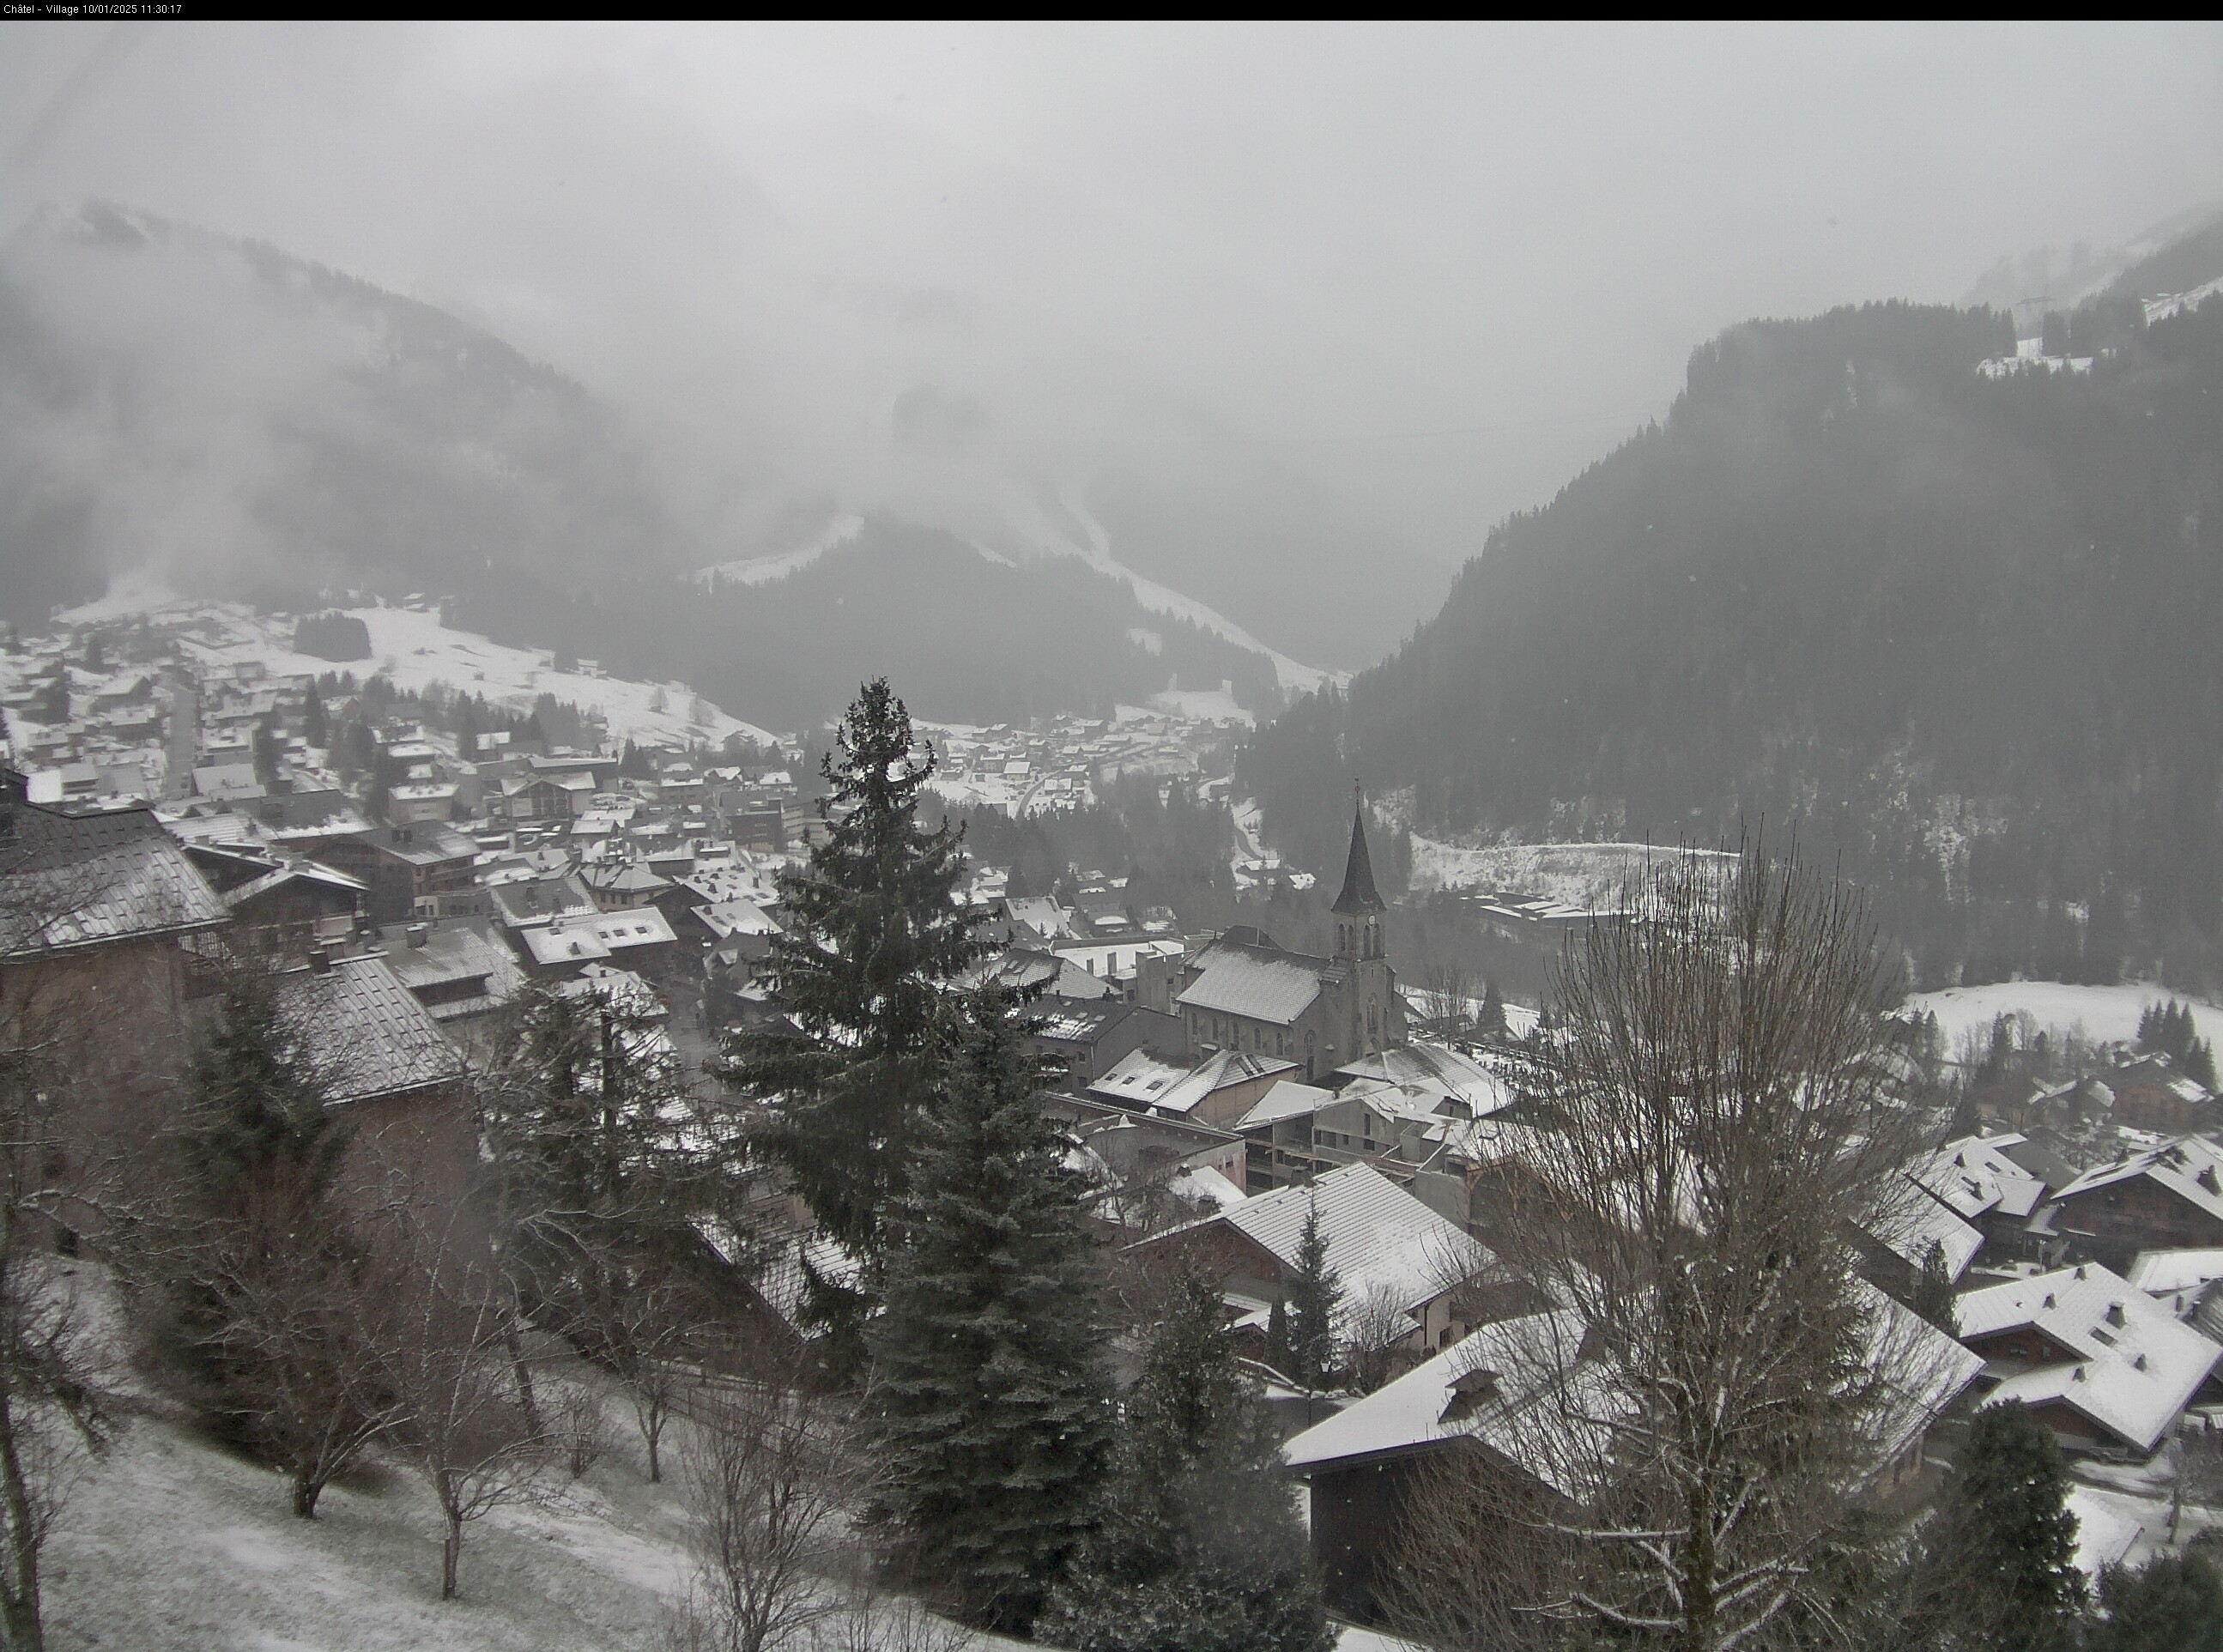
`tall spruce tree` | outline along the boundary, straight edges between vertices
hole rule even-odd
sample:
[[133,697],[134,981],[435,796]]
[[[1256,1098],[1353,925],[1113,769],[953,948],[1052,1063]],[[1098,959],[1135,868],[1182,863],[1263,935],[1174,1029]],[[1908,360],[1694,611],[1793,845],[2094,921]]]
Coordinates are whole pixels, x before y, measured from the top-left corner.
[[1038,1638],[1089,1652],[1322,1652],[1332,1642],[1288,1484],[1281,1473],[1277,1436],[1255,1387],[1237,1366],[1217,1285],[1201,1271],[1188,1269],[1172,1280],[1165,1316],[1151,1338],[1141,1376],[1129,1396],[1102,1517],[1036,1630]]
[[2223,1584],[2213,1565],[2195,1552],[2175,1557],[2159,1556],[2138,1570],[2111,1566],[2102,1574],[2100,1585],[2100,1617],[2088,1630],[2085,1643],[2088,1652],[2223,1652]]
[[1021,1631],[1031,1624],[1089,1525],[1102,1473],[1110,1422],[1093,1247],[1083,1221],[1089,1194],[1083,1177],[1065,1165],[1070,1142],[1041,1106],[1041,1063],[1027,1051],[1011,995],[991,989],[969,1000],[967,1028],[916,1138],[916,1166],[895,1208],[885,1275],[885,1308],[867,1333],[888,1478],[876,1517],[892,1538],[897,1559],[923,1584],[950,1590],[958,1610],[990,1628]]
[[1910,1307],[1924,1320],[1951,1336],[1959,1336],[1955,1289],[1941,1241],[1932,1241],[1914,1281]]
[[570,992],[536,991],[521,1004],[516,1046],[481,1087],[481,1129],[492,1152],[506,1268],[524,1307],[591,1355],[624,1367],[635,1308],[653,1283],[683,1279],[697,1243],[690,1219],[704,1213],[719,1214],[723,1145],[691,1108],[679,1064],[657,1037],[658,1008],[620,986]]
[[827,836],[812,848],[808,870],[780,877],[784,930],[772,943],[765,971],[803,1036],[746,1032],[729,1042],[722,1071],[731,1082],[772,1104],[773,1121],[759,1136],[759,1149],[787,1170],[822,1228],[870,1263],[882,1249],[884,1222],[913,1161],[912,1139],[948,1044],[947,984],[985,951],[975,937],[979,920],[953,899],[963,870],[958,830],[919,824],[921,794],[935,765],[932,754],[915,758],[913,729],[905,708],[883,678],[866,684],[840,724],[837,749],[821,763],[832,792],[820,805]]
[[1990,1405],[1978,1414],[1926,1535],[1915,1617],[1922,1636],[1942,1644],[1985,1648],[1987,1652],[2065,1652],[2075,1645],[2087,1594],[2083,1576],[2075,1564],[2077,1518],[2067,1507],[2069,1476],[2053,1437],[2017,1402]]
[[1301,1387],[1316,1389],[1324,1385],[1337,1368],[1334,1320],[1340,1297],[1340,1282],[1330,1262],[1316,1200],[1309,1208],[1300,1239],[1294,1276],[1269,1319],[1269,1356],[1277,1369]]

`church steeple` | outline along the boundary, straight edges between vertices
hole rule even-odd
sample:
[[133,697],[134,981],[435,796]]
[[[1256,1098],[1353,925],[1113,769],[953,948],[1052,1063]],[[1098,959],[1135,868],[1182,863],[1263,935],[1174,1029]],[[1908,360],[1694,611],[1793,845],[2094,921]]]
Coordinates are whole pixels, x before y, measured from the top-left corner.
[[1338,915],[1357,915],[1382,913],[1387,909],[1376,889],[1371,870],[1370,853],[1363,823],[1363,800],[1354,786],[1354,813],[1349,851],[1342,889],[1331,911]]
[[1342,890],[1331,908],[1335,918],[1337,955],[1351,958],[1377,958],[1385,956],[1382,918],[1387,908],[1375,885],[1363,820],[1363,798],[1355,785],[1353,825]]

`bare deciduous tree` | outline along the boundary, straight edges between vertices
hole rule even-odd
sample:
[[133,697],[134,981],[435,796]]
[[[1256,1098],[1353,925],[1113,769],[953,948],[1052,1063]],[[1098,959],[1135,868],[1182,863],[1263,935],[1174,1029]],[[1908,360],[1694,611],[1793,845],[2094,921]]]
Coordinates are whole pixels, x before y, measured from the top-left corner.
[[421,1201],[401,1197],[386,1212],[378,1253],[380,1295],[387,1305],[375,1332],[384,1376],[395,1399],[397,1435],[438,1501],[444,1518],[442,1599],[456,1596],[464,1526],[502,1504],[536,1496],[550,1443],[523,1406],[515,1380],[509,1291],[488,1247],[457,1209],[444,1213]]
[[1513,1643],[1523,1623],[1547,1622],[1704,1652],[1760,1643],[1789,1620],[1827,1624],[1847,1511],[1873,1462],[1880,1415],[1922,1379],[1881,1324],[1880,1299],[1857,1276],[1848,1236],[1913,1151],[1913,1124],[1891,1092],[1885,1011],[1892,998],[1861,899],[1842,887],[1750,851],[1732,864],[1685,857],[1651,868],[1619,917],[1571,939],[1555,983],[1563,1032],[1538,1046],[1531,1084],[1553,1127],[1535,1132],[1527,1169],[1493,1216],[1493,1238],[1508,1263],[1571,1315],[1581,1335],[1533,1339],[1541,1372],[1486,1373],[1533,1400],[1498,1417],[1490,1446],[1443,1473],[1408,1525],[1405,1594],[1418,1598],[1445,1557],[1445,1521],[1502,1550],[1466,1618],[1494,1621],[1475,1643]]
[[678,1617],[682,1643],[721,1652],[765,1652],[841,1617],[845,1603],[832,1580],[850,1523],[868,1483],[865,1467],[839,1417],[788,1382],[742,1380],[706,1388],[690,1403],[698,1436],[683,1470],[691,1509],[690,1542],[696,1562],[692,1587]]
[[4,1567],[0,1567],[0,1631],[10,1649],[43,1647],[40,1561],[80,1453],[103,1449],[111,1434],[109,1408],[98,1379],[98,1360],[76,1291],[45,1241],[70,1191],[64,1184],[71,1168],[53,1117],[57,1092],[41,1081],[46,1074],[35,1048],[0,1052],[0,1540],[5,1543]]
[[249,1176],[228,1218],[198,1232],[191,1258],[196,1283],[208,1291],[217,1311],[217,1367],[222,1373],[214,1402],[291,1481],[294,1514],[312,1518],[321,1491],[394,1420],[397,1407],[382,1356],[369,1330],[356,1257],[339,1222],[324,1207],[305,1167],[281,1160]]

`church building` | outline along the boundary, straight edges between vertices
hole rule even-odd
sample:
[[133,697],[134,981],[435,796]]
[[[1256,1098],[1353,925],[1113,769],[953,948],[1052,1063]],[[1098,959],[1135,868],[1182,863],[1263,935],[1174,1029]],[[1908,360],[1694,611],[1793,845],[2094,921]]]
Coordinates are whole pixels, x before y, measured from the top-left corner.
[[1173,1012],[1182,1018],[1192,1058],[1225,1049],[1268,1055],[1301,1064],[1308,1082],[1364,1057],[1406,1043],[1404,1010],[1387,953],[1385,908],[1372,876],[1362,806],[1356,807],[1344,884],[1333,906],[1334,952],[1330,958],[1286,951],[1254,927],[1234,927],[1187,957],[1173,994]]

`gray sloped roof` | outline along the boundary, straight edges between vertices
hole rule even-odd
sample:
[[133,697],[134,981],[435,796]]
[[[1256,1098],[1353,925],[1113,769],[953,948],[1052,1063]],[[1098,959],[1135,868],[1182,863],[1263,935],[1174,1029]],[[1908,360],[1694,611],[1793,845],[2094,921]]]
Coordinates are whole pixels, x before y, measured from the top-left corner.
[[456,1081],[464,1076],[465,1064],[460,1052],[381,957],[374,955],[334,961],[327,970],[303,969],[279,977],[275,988],[280,1014],[321,1081],[329,1103],[343,1105],[405,1094]]
[[0,840],[0,956],[17,958],[217,927],[228,922],[228,910],[179,845],[146,807],[73,815],[16,801],[9,835]]
[[1318,971],[1304,964],[1262,956],[1256,952],[1230,948],[1213,954],[1198,978],[1179,995],[1176,1006],[1227,1014],[1279,1024],[1293,1023],[1319,996],[1321,983]]

